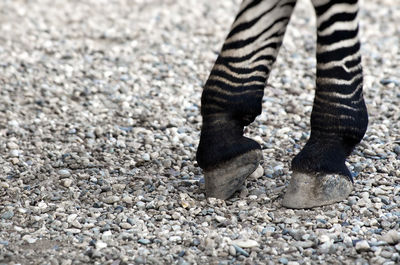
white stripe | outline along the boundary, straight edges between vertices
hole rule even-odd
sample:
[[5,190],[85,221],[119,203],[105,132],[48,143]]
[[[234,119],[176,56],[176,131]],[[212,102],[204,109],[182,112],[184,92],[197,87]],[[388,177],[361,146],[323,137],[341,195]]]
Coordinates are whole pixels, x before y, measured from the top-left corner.
[[328,20],[334,15],[341,13],[354,13],[358,11],[358,5],[356,4],[341,3],[339,4],[335,4],[323,14],[318,17],[317,22],[318,27],[324,22]]
[[232,87],[238,87],[254,85],[263,85],[266,83],[264,82],[259,81],[241,82],[237,82],[239,83],[233,82],[223,77],[218,76],[214,75],[213,75],[208,79],[211,80],[220,81]]
[[[251,27],[232,36],[228,39],[226,39],[224,44],[229,44],[236,41],[245,40],[256,36],[263,32],[267,28],[271,26],[274,21],[284,16],[284,12],[273,12],[271,17],[267,15],[262,18],[255,24]],[[266,32],[257,39],[247,45],[241,49],[247,48],[249,50],[253,50],[257,47],[259,43],[264,41],[265,36],[270,36],[274,33],[279,31],[286,25],[287,21],[281,21],[274,25]]]
[[331,100],[325,100],[321,98],[317,95],[315,95],[315,99],[314,104],[321,105],[319,104],[324,104],[331,105],[335,107],[347,109],[357,112],[359,111],[359,109],[343,104],[330,101]]
[[353,97],[361,88],[362,90],[362,83],[359,83],[356,88],[352,93],[348,94],[341,94],[338,92],[328,92],[318,91],[319,96],[320,95],[324,95],[337,98],[344,99],[349,99]]
[[330,27],[327,28],[322,31],[318,30],[318,35],[323,36],[331,35],[334,31],[345,30],[356,30],[356,29],[358,25],[357,19],[352,20],[354,21],[341,21],[333,23]]
[[317,45],[317,49],[318,53],[325,52],[327,52],[335,50],[342,48],[346,48],[354,46],[358,43],[358,39],[356,36],[355,38],[349,39],[345,39],[331,44],[325,45],[319,44]]
[[[232,24],[231,29],[232,29],[238,25],[245,22],[250,21],[256,17],[260,16],[261,14],[270,9],[276,4],[279,0],[274,1],[262,1],[257,5],[247,10]],[[247,6],[249,5],[251,1],[243,1],[239,10],[238,14]]]
[[247,78],[251,77],[255,75],[262,76],[264,77],[267,74],[263,71],[253,71],[250,73],[245,74],[243,73],[237,73],[232,71],[227,67],[225,65],[219,64],[215,64],[217,65],[214,65],[213,69],[225,72],[234,77],[239,78]]
[[317,77],[317,83],[321,85],[328,85],[332,84],[337,85],[351,85],[354,81],[356,79],[362,78],[362,74],[358,74],[354,76],[353,77],[351,80],[346,80],[335,78]]

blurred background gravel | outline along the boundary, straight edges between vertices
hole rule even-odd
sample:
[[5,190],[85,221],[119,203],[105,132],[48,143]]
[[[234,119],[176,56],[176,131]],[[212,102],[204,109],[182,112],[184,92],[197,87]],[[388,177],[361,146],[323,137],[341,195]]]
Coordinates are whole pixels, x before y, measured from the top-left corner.
[[349,166],[355,177],[355,190],[348,200],[341,203],[311,210],[287,210],[279,205],[290,174],[289,163],[309,137],[309,118],[312,106],[315,74],[315,20],[310,2],[299,2],[265,93],[262,115],[245,132],[262,144],[264,156],[264,177],[248,180],[246,186],[235,198],[225,201],[204,198],[202,174],[194,159],[201,123],[199,106],[201,90],[237,10],[240,1],[182,0],[70,0],[2,0],[0,8],[0,264],[291,264],[400,264],[400,48],[400,5],[397,0],[366,0],[361,2],[361,34],[365,81],[365,96],[370,115],[370,125],[364,140],[349,159]]

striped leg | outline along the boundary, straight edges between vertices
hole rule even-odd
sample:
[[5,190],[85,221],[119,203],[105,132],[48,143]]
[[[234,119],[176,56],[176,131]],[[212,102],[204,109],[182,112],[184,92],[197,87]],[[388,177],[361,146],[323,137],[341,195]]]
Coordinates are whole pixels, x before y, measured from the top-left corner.
[[363,137],[367,127],[368,117],[362,91],[363,83],[357,15],[358,9],[357,0],[339,0],[335,1],[319,0],[312,0],[317,16],[317,70],[316,91],[311,119],[311,136],[307,143],[299,154],[292,160],[293,175],[283,202],[284,206],[294,208],[307,208],[329,204],[346,199],[352,189],[352,176],[345,163],[346,158]]
[[280,46],[296,0],[245,0],[241,5],[240,10],[234,22],[203,90],[201,111],[203,118],[202,130],[197,155],[198,164],[204,171],[207,196],[225,199],[229,197],[243,185],[244,179],[256,169],[262,157],[259,144],[252,140],[243,136],[244,127],[251,123],[261,112],[263,92],[271,67],[275,60]]

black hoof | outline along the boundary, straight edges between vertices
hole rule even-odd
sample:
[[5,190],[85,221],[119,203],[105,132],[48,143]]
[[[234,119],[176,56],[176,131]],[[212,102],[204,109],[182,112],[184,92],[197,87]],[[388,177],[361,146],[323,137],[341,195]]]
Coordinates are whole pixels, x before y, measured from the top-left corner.
[[282,204],[284,207],[297,209],[318,207],[331,204],[345,200],[350,194],[353,188],[353,184],[349,177],[337,174],[315,174],[294,172],[290,181],[283,199]]
[[204,174],[205,178],[205,188],[207,197],[212,197],[220,199],[227,199],[231,197],[234,193],[242,187],[246,178],[252,174],[256,170],[260,163],[262,159],[262,154],[261,150],[253,150],[248,152],[223,163],[220,165],[209,170],[205,170]]

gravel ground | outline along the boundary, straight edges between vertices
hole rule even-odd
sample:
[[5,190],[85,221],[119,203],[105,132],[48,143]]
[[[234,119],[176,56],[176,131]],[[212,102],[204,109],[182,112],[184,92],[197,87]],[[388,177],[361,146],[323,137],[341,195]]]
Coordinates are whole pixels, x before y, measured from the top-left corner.
[[204,198],[202,174],[194,159],[201,125],[199,106],[201,90],[236,12],[239,1],[185,0],[88,0],[84,1],[38,0],[5,0],[0,2],[0,264],[285,264],[400,264],[400,26],[400,6],[397,0],[363,0],[360,14],[366,100],[370,115],[370,125],[364,140],[349,159],[349,166],[355,176],[355,190],[347,200],[341,203],[311,210],[290,210],[280,207],[280,201],[290,175],[289,162],[309,137],[309,118],[312,106],[315,71],[315,20],[309,3],[303,1],[298,5],[264,98],[264,112],[246,132],[262,144],[265,159],[263,177],[248,180],[245,188],[233,199],[225,201]]

